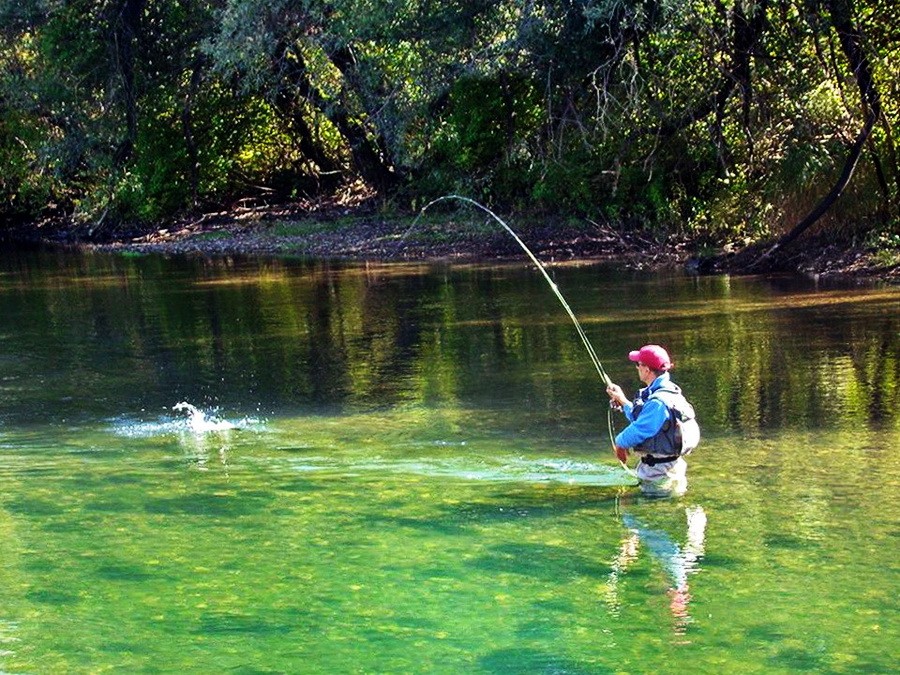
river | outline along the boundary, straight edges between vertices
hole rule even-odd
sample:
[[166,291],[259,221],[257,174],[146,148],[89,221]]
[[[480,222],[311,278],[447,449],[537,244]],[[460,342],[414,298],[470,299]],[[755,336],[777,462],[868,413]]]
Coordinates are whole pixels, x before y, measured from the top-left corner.
[[526,260],[521,265],[355,264],[295,260],[138,257],[11,249],[0,253],[0,672],[223,672],[708,673],[890,672],[897,662],[897,552],[900,425],[900,291],[895,287],[841,287],[782,277],[713,277],[631,272],[590,264],[549,268],[611,377],[630,393],[639,385],[626,352],[650,341],[664,344],[675,358],[674,376],[698,411],[704,441],[689,458],[689,490],[679,499],[642,498],[610,452],[606,395],[573,325],[543,279]]

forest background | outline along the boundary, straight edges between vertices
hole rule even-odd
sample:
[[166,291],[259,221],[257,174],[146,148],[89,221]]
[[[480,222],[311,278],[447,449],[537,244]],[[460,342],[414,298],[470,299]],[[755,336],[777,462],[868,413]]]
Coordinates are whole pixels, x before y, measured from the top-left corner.
[[782,244],[811,232],[871,250],[886,266],[896,265],[900,248],[900,171],[893,134],[900,98],[900,9],[893,0],[131,0],[0,0],[0,229],[37,230],[52,223],[84,238],[112,238],[237,205],[307,203],[325,199],[349,204],[376,201],[381,209],[416,209],[441,194],[459,193],[504,211],[599,223],[622,233],[687,239],[700,252]]

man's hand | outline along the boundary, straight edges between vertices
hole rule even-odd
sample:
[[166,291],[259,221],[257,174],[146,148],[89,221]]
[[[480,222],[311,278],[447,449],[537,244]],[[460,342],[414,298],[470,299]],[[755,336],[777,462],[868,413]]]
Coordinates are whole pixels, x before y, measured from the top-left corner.
[[620,462],[624,464],[627,463],[628,454],[627,449],[617,445],[614,445],[614,451],[616,456]]
[[622,389],[616,384],[611,383],[606,387],[606,392],[614,405],[620,408],[624,405],[629,402]]

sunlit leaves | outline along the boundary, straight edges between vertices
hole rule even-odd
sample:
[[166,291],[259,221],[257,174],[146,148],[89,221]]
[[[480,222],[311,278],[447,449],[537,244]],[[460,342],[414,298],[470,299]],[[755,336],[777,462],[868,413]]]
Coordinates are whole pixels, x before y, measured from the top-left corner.
[[[451,187],[488,200],[610,217],[663,230],[713,223],[737,236],[774,229],[815,196],[808,187],[829,182],[862,118],[859,88],[837,36],[827,2],[670,0],[542,0],[451,0],[187,0],[140,3],[132,65],[122,61],[122,15],[128,0],[79,0],[63,3],[0,0],[0,151],[6,170],[0,186],[4,200],[34,217],[48,201],[91,218],[164,219],[183,210],[227,202],[258,190],[282,199],[364,178],[389,194],[405,181],[406,194],[430,195]],[[898,171],[892,131],[898,117],[898,13],[887,0],[853,0],[849,4],[880,94],[883,117],[854,181],[881,200],[876,213],[888,213],[897,199]],[[325,174],[336,178],[327,184],[307,179]],[[858,202],[860,212],[871,216],[869,203]]]

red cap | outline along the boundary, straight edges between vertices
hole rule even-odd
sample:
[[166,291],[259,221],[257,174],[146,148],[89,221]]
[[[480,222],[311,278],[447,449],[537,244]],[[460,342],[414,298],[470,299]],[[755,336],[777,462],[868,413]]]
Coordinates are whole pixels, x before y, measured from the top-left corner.
[[639,351],[630,351],[629,356],[630,361],[641,363],[656,371],[668,371],[672,366],[670,358],[666,350],[660,346],[651,344],[643,346]]

